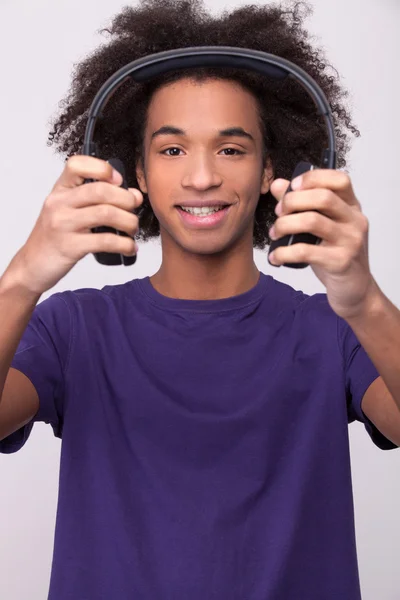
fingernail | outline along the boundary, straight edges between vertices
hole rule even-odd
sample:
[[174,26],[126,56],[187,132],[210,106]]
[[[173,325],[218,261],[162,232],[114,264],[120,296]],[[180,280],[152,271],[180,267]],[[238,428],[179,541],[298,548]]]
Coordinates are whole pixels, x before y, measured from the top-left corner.
[[302,184],[303,178],[302,176],[298,176],[291,182],[291,186],[292,190],[295,190],[300,189]]
[[270,255],[269,253],[268,259],[269,263],[273,266],[278,267],[278,265],[275,260],[275,256],[273,252]]
[[143,200],[143,197],[136,188],[129,188],[127,189],[131,192],[135,199],[135,205],[137,206],[141,204]]
[[121,174],[115,169],[113,169],[113,174],[112,179],[113,183],[120,185],[123,183],[123,178]]
[[282,214],[282,201],[278,201],[280,202],[276,205],[275,210],[275,214],[279,215],[278,216]]

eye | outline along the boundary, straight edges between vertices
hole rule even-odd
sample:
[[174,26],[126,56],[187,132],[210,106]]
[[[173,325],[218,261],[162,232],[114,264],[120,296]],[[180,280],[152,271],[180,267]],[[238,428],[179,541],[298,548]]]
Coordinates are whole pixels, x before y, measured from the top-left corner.
[[169,156],[178,156],[178,154],[165,154],[168,152],[172,150],[177,150],[178,152],[181,151],[179,148],[175,147],[170,147],[160,152],[160,154],[166,155]]
[[[161,151],[160,154],[172,157],[175,156],[179,156],[180,149],[176,147],[170,147]],[[221,152],[225,152],[230,151],[230,153],[226,155],[228,156],[243,155],[246,153],[235,148],[226,148],[221,151]],[[172,151],[176,151],[179,153],[170,154],[169,152]]]
[[[238,155],[242,155],[246,153],[235,148],[226,148],[222,150],[222,152],[229,151],[227,150],[232,151]],[[236,154],[230,154],[227,156],[231,156]]]

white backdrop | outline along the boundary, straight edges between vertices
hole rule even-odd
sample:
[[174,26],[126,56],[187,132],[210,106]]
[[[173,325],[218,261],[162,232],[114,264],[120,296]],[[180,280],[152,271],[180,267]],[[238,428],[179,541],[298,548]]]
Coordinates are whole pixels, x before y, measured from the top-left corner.
[[[49,122],[69,86],[72,66],[105,39],[95,33],[129,2],[112,0],[0,0],[0,20],[2,27],[0,42],[2,92],[0,96],[1,128],[0,163],[1,183],[0,274],[4,271],[14,255],[24,243],[33,227],[43,202],[63,168],[63,159],[46,146]],[[400,307],[400,279],[398,237],[400,218],[400,196],[397,187],[400,128],[397,112],[400,89],[398,79],[400,0],[313,0],[314,13],[304,24],[314,36],[316,45],[325,47],[329,61],[340,72],[343,83],[350,93],[350,107],[362,136],[354,140],[348,167],[355,191],[370,222],[370,260],[372,273],[383,291],[396,306]],[[20,452],[0,458],[0,598],[10,600],[44,600],[47,596],[51,566],[58,487],[60,440],[54,438],[50,425],[36,424],[28,442]],[[400,600],[400,595],[400,512],[400,451],[383,452],[374,446],[360,423],[353,423],[350,428],[358,552],[363,600]],[[58,285],[42,296],[42,301],[54,292],[83,287],[100,287],[155,273],[159,266],[161,257],[159,242],[141,245],[138,262],[133,268],[101,266],[90,256],[85,257]],[[326,291],[309,267],[302,270],[269,267],[265,252],[255,251],[255,259],[260,270],[309,294]],[[206,0],[215,9],[244,5],[244,0],[226,1]]]

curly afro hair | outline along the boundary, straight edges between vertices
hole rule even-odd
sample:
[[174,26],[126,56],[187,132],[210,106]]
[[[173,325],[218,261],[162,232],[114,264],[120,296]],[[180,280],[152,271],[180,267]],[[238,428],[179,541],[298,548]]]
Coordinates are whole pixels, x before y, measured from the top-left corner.
[[[314,78],[326,95],[333,114],[337,145],[337,168],[346,167],[345,157],[350,147],[347,129],[358,137],[360,133],[353,123],[342,100],[349,95],[338,83],[338,73],[325,59],[323,50],[313,48],[309,41],[309,34],[302,27],[303,20],[314,12],[308,3],[290,1],[283,4],[248,5],[214,16],[206,10],[201,0],[139,0],[139,5],[126,7],[112,19],[111,26],[98,32],[110,35],[109,42],[101,46],[74,67],[70,91],[59,105],[62,111],[51,124],[53,128],[48,137],[48,146],[55,145],[56,151],[65,155],[66,159],[81,151],[90,104],[104,82],[116,71],[131,61],[150,54],[182,47],[210,45],[244,47],[277,55],[296,64]],[[147,110],[152,94],[162,85],[186,77],[199,80],[218,77],[238,82],[255,96],[258,102],[264,146],[263,162],[268,159],[272,166],[275,178],[289,179],[298,161],[305,160],[319,166],[327,141],[325,127],[313,101],[300,84],[290,79],[279,81],[238,69],[203,68],[172,71],[146,83],[126,82],[116,92],[105,108],[96,128],[95,138],[99,145],[100,158],[119,157],[125,164],[128,186],[138,188],[135,169],[138,160],[143,157],[143,143]],[[275,220],[275,198],[269,192],[260,196],[255,213],[253,247],[263,249],[272,242],[267,232]],[[148,196],[144,194],[143,204],[135,211],[140,221],[136,239],[144,241],[160,236],[159,223],[153,212]]]

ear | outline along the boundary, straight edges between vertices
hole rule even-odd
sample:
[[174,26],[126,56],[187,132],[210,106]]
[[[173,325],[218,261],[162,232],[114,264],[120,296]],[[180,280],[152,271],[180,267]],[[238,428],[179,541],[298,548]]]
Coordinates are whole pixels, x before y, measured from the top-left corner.
[[141,159],[137,162],[136,171],[136,175],[140,190],[143,193],[148,193],[146,181],[142,160]]
[[266,194],[270,189],[271,184],[274,178],[274,171],[270,159],[267,159],[267,162],[265,166],[262,174],[261,187],[261,194]]

